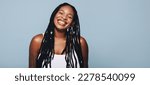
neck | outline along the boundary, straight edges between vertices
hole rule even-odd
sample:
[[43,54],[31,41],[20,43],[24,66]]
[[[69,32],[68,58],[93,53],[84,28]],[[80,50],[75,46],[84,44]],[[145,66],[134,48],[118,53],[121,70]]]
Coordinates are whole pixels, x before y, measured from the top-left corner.
[[60,31],[56,29],[54,29],[55,33],[55,38],[59,38],[64,39],[66,38],[66,32],[64,31]]

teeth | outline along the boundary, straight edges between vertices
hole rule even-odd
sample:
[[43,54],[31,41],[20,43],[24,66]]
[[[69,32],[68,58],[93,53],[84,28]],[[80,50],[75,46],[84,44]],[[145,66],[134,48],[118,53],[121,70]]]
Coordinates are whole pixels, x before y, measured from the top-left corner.
[[58,19],[58,23],[61,25],[65,25],[67,23],[65,21],[59,20]]

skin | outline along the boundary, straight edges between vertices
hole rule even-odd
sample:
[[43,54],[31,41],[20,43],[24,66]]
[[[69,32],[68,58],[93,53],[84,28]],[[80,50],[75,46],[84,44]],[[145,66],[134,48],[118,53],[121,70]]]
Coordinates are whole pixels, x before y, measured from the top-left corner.
[[[65,33],[67,28],[72,25],[73,21],[74,12],[72,8],[69,6],[62,6],[56,14],[54,18],[54,23],[56,28],[54,30],[55,34],[54,39],[55,43],[54,41],[54,50],[55,54],[59,54],[60,55],[65,47],[66,41],[66,37]],[[29,67],[31,68],[35,68],[36,66],[36,58],[38,55],[39,50],[42,42],[43,36],[44,38],[43,34],[39,34],[35,36],[34,36],[31,41],[29,48]],[[80,37],[80,40],[82,52],[84,63],[84,67],[88,67],[88,46],[86,40],[82,37]]]

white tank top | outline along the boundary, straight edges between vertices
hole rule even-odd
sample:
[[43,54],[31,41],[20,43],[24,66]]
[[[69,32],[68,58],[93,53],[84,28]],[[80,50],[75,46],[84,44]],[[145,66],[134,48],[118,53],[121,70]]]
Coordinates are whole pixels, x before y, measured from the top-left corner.
[[[62,55],[54,54],[54,57],[52,61],[51,62],[51,68],[66,68],[66,64],[65,55]],[[78,59],[76,54],[75,52],[75,56],[77,60],[77,68],[79,68],[80,67]],[[75,59],[73,57],[73,61],[75,64]]]
[[[51,68],[66,68],[66,64],[65,55],[62,55],[54,54],[54,57],[51,61]],[[80,68],[79,62],[77,58],[77,68]],[[75,64],[75,59],[73,57],[73,61]],[[49,63],[48,66],[47,64],[48,68],[50,68],[49,65],[50,67]],[[76,53],[75,56],[76,57],[77,57]],[[45,66],[44,67],[45,69]]]
[[53,60],[51,62],[51,68],[66,68],[66,66],[65,55],[59,55],[55,54]]

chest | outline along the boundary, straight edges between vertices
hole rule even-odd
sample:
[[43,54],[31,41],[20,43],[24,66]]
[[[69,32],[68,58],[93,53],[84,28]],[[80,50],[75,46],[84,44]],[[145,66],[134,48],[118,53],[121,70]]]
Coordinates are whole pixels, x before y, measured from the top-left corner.
[[65,48],[66,44],[66,41],[64,40],[59,39],[55,39],[54,46],[55,55],[56,54],[61,54]]

